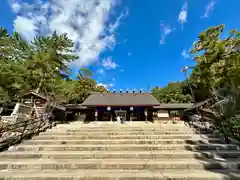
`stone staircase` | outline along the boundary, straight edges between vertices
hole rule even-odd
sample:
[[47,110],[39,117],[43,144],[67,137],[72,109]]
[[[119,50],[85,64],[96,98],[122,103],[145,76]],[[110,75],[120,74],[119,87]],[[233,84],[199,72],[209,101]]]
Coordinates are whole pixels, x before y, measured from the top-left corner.
[[20,145],[10,148],[10,150],[0,153],[0,179],[49,180],[67,180],[96,179],[107,180],[111,179],[134,180],[149,179],[167,180],[171,179],[176,180],[215,180],[240,179],[240,151],[238,146],[230,144],[225,145],[216,134],[197,134],[191,129],[180,122],[176,124],[159,124],[161,123],[148,124],[144,122],[134,122],[130,124],[103,123],[97,124],[92,123],[88,124],[83,124],[80,122],[74,122],[70,124],[60,124],[53,128],[41,133],[30,140],[25,140]]

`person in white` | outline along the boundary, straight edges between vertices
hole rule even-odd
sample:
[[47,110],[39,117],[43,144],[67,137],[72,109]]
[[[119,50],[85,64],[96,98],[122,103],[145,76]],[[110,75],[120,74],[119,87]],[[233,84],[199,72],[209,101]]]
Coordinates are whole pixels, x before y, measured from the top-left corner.
[[118,117],[116,118],[118,123],[120,123],[120,116],[116,116]]

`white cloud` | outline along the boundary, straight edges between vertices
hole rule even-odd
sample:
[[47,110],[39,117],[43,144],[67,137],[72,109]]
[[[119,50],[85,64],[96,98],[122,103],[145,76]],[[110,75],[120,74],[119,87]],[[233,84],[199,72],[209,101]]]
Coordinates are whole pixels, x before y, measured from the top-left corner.
[[107,58],[103,60],[102,61],[102,66],[107,69],[109,70],[110,69],[116,69],[118,65],[114,62],[112,60],[109,56],[108,58]]
[[30,19],[25,17],[20,16],[16,16],[18,17],[14,20],[14,27],[15,31],[19,32],[23,37],[24,38],[28,41],[31,41],[37,34],[36,32],[38,28],[36,25],[36,21],[34,19]]
[[184,5],[183,5],[178,17],[178,20],[179,22],[182,26],[183,29],[183,23],[184,25],[187,21],[188,8],[188,4],[189,3],[185,2]]
[[161,23],[160,26],[161,36],[160,40],[160,44],[165,44],[165,39],[173,30],[170,26],[163,23]]
[[21,5],[17,2],[12,2],[11,5],[12,11],[15,13],[19,13],[21,9]]
[[107,88],[107,84],[101,83],[97,83],[97,86],[102,86],[106,88]]
[[[15,30],[29,40],[36,35],[50,35],[55,29],[57,33],[67,33],[70,39],[71,39],[77,44],[75,47],[76,53],[79,57],[79,59],[70,65],[80,67],[89,64],[97,60],[101,52],[112,49],[116,46],[116,33],[117,29],[120,25],[121,20],[129,13],[123,12],[117,17],[115,22],[110,19],[111,12],[113,11],[117,4],[117,0],[65,0],[49,1],[37,0],[32,4],[26,3],[18,1],[21,8],[21,14],[15,19],[14,24]],[[11,7],[14,6],[15,2],[10,3]],[[28,22],[31,26],[26,26]],[[26,37],[29,32],[31,34]]]
[[208,18],[210,13],[213,11],[216,4],[216,0],[211,0],[207,5],[205,9],[205,12],[203,16],[201,17],[204,18]]
[[107,89],[112,88],[110,87],[114,87],[114,84],[110,83],[111,84],[100,83],[102,82],[98,83],[97,82],[97,86],[102,86]]
[[185,59],[189,59],[190,57],[189,53],[184,49],[181,54],[184,58]]
[[112,24],[109,25],[109,32],[114,33],[115,31],[120,25],[121,20],[125,17],[128,16],[129,12],[129,10],[128,9],[124,9],[126,10],[122,12],[119,17],[117,17],[116,21]]

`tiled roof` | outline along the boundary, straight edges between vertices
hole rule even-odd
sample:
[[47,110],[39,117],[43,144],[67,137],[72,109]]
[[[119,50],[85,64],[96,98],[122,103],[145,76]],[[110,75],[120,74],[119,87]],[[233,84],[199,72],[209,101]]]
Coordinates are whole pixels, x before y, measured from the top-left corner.
[[160,105],[160,104],[156,98],[154,97],[149,93],[93,93],[81,104],[84,106],[156,106]]

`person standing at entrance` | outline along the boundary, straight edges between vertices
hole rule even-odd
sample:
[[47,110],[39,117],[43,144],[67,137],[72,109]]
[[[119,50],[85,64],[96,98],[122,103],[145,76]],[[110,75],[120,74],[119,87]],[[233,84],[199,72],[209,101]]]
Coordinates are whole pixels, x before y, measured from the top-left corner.
[[120,116],[116,116],[118,117],[116,118],[118,123],[120,123],[121,119]]

